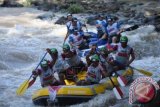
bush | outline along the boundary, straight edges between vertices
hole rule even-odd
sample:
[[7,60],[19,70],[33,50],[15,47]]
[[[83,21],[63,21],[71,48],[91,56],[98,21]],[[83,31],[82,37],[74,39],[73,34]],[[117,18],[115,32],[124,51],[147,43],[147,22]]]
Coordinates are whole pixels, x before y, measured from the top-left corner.
[[31,6],[32,0],[26,0],[23,2],[23,6]]
[[74,4],[70,5],[70,7],[68,9],[69,12],[72,13],[79,13],[84,11],[84,9],[81,5],[77,4]]

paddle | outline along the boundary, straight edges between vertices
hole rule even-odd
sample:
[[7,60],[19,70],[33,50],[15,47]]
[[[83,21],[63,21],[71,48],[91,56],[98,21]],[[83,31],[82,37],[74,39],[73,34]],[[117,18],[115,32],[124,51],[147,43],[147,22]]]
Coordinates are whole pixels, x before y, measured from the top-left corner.
[[124,95],[121,89],[117,86],[116,87],[114,83],[111,78],[110,76],[109,78],[110,80],[113,85],[113,91],[117,99],[122,99],[123,95]]
[[68,39],[69,34],[68,30],[67,33],[64,39],[63,46],[65,44],[67,37]]
[[126,86],[127,84],[127,80],[124,76],[120,75],[115,71],[115,73],[117,76],[118,83],[122,86]]
[[130,66],[133,70],[134,69],[142,74],[146,75],[147,76],[152,76],[152,73],[150,71],[146,71],[142,69],[138,69],[134,67]]
[[131,31],[136,29],[140,27],[138,25],[134,25],[130,27],[125,29],[125,31]]
[[[29,78],[27,79],[29,80],[25,80],[16,91],[16,93],[18,96],[22,96],[24,94],[28,87],[30,82],[28,81],[31,79],[32,75],[32,73]],[[45,57],[47,55],[47,51],[45,54],[35,69],[36,70]],[[32,82],[32,84],[33,84],[33,83]]]

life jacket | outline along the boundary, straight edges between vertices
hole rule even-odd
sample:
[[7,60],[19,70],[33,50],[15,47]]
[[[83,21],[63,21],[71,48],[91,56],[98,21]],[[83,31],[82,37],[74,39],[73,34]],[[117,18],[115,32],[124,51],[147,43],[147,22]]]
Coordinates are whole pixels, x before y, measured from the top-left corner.
[[96,66],[98,67],[93,67],[92,64],[88,67],[87,74],[87,80],[91,81],[89,82],[99,83],[99,82],[101,79],[101,73],[102,69],[103,69],[101,65]]
[[73,26],[72,21],[68,21],[70,22],[67,22],[66,27],[67,25],[67,29],[69,33],[69,34],[73,34],[75,28],[76,30],[77,28],[78,32],[82,32],[82,23],[79,21],[77,21],[77,25],[75,26]]
[[120,43],[119,42],[118,46],[115,58],[116,60],[117,61],[122,64],[126,64],[129,60],[129,59],[131,52],[132,48],[131,47],[127,45],[127,47],[125,48],[122,47]]
[[115,34],[119,31],[118,24],[116,23],[111,24],[113,25],[108,25],[107,28],[107,32],[109,36]]
[[64,57],[64,60],[68,63],[70,67],[74,66],[78,66],[81,62],[81,60],[79,56],[77,55],[75,50],[71,51],[75,54],[73,56],[69,58],[62,54],[62,57]]
[[53,74],[53,70],[50,68],[49,67],[47,71],[45,71],[41,69],[40,70],[41,74],[40,72],[40,76],[41,84],[44,86],[52,85],[53,84],[55,79]]
[[113,65],[110,64],[106,61],[110,61],[114,59],[111,55],[107,55],[109,56],[107,58],[103,58],[100,54],[100,62],[104,69],[108,72],[112,72],[113,70]]
[[108,55],[114,58],[115,60],[116,55],[116,51],[118,47],[118,44],[116,43],[110,43],[112,44],[107,44],[107,47],[108,51],[113,51]]
[[83,41],[83,39],[81,35],[80,34],[79,32],[78,35],[71,34],[69,37],[69,42],[73,42],[74,46],[76,46],[80,45]]
[[58,73],[62,72],[67,69],[69,68],[69,64],[65,61],[61,59],[63,58],[58,58],[53,67],[53,71]]
[[104,34],[105,32],[106,22],[103,20],[96,20],[96,24],[102,25],[100,26],[102,27],[97,27],[97,31],[103,31]]

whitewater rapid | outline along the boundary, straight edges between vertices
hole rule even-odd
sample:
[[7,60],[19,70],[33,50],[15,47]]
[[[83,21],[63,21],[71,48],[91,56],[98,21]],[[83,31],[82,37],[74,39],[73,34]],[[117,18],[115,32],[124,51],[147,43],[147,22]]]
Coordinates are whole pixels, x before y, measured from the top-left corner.
[[[32,87],[28,89],[24,96],[20,97],[16,96],[16,90],[19,86],[24,80],[28,79],[31,74],[31,72],[37,65],[40,60],[43,56],[46,48],[56,47],[61,53],[61,49],[64,37],[66,33],[66,29],[64,25],[55,25],[54,22],[57,18],[63,15],[62,13],[56,13],[55,19],[51,21],[43,21],[36,18],[39,15],[45,14],[48,12],[45,12],[30,8],[0,8],[0,67],[0,107],[35,107],[32,103],[31,96],[34,91],[41,87],[38,79]],[[123,33],[128,36],[130,40],[129,42],[131,46],[135,49],[137,59],[133,62],[132,66],[150,71],[154,73],[153,78],[157,80],[160,76],[159,74],[160,70],[160,58],[159,54],[160,50],[159,45],[160,47],[160,38],[157,32],[154,31],[154,27],[150,25],[145,25],[134,31]],[[100,107],[109,105],[115,107],[119,107],[127,104],[128,86],[122,89],[126,92],[125,99],[121,101],[116,101],[112,91],[108,91],[104,94],[99,95],[89,102],[78,105],[73,106],[80,107],[95,107],[99,106]],[[89,31],[94,31],[93,27],[88,27]],[[141,75],[137,72],[134,77]],[[47,58],[50,58],[48,54]],[[120,103],[125,102],[122,104]]]

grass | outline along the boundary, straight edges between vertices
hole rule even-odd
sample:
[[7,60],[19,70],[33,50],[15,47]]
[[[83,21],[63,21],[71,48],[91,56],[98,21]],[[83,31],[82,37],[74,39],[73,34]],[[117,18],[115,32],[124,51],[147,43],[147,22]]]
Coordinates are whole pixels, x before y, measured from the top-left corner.
[[79,4],[74,4],[70,5],[71,6],[67,9],[69,12],[70,13],[79,13],[84,12],[84,8]]

